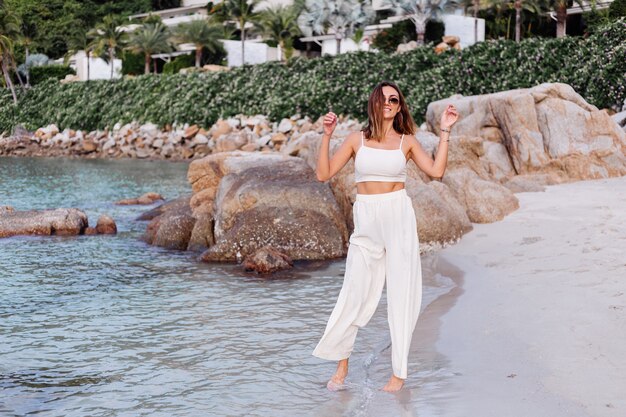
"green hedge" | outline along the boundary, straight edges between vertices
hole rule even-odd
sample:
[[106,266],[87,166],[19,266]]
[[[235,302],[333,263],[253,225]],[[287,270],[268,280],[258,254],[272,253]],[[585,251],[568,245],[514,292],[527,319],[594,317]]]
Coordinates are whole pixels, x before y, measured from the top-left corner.
[[135,120],[163,125],[170,123],[195,123],[210,127],[218,118],[240,114],[265,114],[275,120],[298,113],[315,118],[329,110],[365,120],[368,95],[375,84],[384,79],[397,82],[405,94],[417,122],[423,121],[428,103],[456,94],[473,95],[534,86],[546,82],[560,82],[569,84],[589,102],[601,108],[620,108],[626,97],[626,21],[621,19],[586,38],[568,37],[557,39],[527,39],[518,44],[511,41],[489,41],[480,43],[462,51],[435,55],[430,48],[422,48],[400,55],[360,52],[316,59],[296,58],[285,64],[273,62],[215,73],[160,75],[146,75],[127,80],[61,84],[50,80],[25,92],[20,92],[19,104],[15,107],[7,90],[0,97],[0,130],[9,131],[19,123],[30,129],[53,123],[62,128],[94,129]]
[[68,66],[64,65],[58,65],[54,65],[34,66],[29,68],[30,77],[30,81],[32,85],[40,84],[42,82],[48,79],[59,80],[63,79],[69,74],[75,75],[75,71]]

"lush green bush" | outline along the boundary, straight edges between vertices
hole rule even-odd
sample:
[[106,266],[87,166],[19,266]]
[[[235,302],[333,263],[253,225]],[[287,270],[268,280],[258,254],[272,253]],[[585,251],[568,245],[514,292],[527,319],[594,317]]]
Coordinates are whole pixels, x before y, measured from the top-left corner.
[[331,109],[338,114],[348,114],[362,120],[366,118],[367,99],[373,87],[383,79],[397,82],[406,96],[415,119],[422,122],[428,103],[456,94],[473,95],[534,86],[546,82],[560,82],[569,84],[589,102],[601,108],[620,108],[626,97],[626,40],[625,19],[621,19],[585,38],[567,37],[556,39],[528,39],[518,43],[510,41],[490,41],[479,43],[460,52],[452,51],[436,56],[430,48],[420,48],[401,55],[361,52],[310,59],[298,57],[285,64],[275,62],[232,69],[226,72],[140,76],[126,80],[63,84],[50,80],[24,92],[18,90],[19,104],[15,107],[7,90],[0,93],[0,130],[7,131],[17,124],[22,124],[31,129],[54,122],[60,127],[94,129],[134,120],[162,125],[170,123],[196,123],[207,127],[219,118],[240,114],[266,114],[275,120],[298,113],[316,118]]
[[65,65],[58,65],[54,65],[34,66],[29,69],[30,77],[30,81],[32,85],[38,84],[49,78],[56,80],[64,79],[66,75],[70,74],[75,75],[75,71],[71,68]]
[[195,64],[195,57],[190,54],[182,55],[178,56],[170,62],[165,64],[163,68],[163,74],[176,74],[183,68],[193,67]]

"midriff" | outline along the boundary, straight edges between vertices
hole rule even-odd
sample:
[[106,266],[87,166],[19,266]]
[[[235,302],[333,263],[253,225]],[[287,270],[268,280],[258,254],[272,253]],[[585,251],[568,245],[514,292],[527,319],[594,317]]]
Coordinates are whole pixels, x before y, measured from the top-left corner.
[[405,182],[391,182],[369,181],[357,183],[357,194],[376,194],[387,193],[397,191],[405,188]]

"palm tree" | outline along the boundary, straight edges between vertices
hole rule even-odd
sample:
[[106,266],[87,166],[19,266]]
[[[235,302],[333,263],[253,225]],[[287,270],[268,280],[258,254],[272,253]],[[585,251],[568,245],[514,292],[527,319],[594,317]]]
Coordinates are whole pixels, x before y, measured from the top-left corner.
[[532,14],[540,14],[542,11],[542,0],[514,0],[513,6],[515,10],[516,14],[515,27],[515,41],[518,42],[521,40],[521,16],[524,10]]
[[[299,11],[297,7],[293,5],[289,6],[280,5],[276,6],[271,6],[261,12],[259,16],[259,24],[264,34],[268,36],[278,43],[281,55],[281,59],[290,57],[293,50],[292,43],[294,37],[300,35],[301,32],[297,22]],[[290,49],[287,52],[286,48]]]
[[223,33],[223,29],[222,24],[214,23],[212,18],[195,20],[177,26],[174,33],[174,38],[177,42],[184,43],[192,43],[195,47],[195,64],[196,68],[200,68],[200,62],[203,48],[207,48],[210,52],[216,52],[221,46],[219,39]]
[[[555,12],[557,24],[556,31],[556,38],[564,37],[566,34],[566,26],[568,3],[570,2],[567,0],[549,0],[549,5],[551,9]],[[574,0],[574,2],[583,7],[583,0]]]
[[18,104],[14,86],[10,76],[9,69],[15,68],[14,47],[15,40],[19,39],[21,34],[20,29],[20,18],[12,12],[5,3],[0,3],[0,62],[6,86],[11,91],[14,103]]
[[481,0],[461,0],[460,3],[464,10],[464,14],[467,15],[471,11],[474,22],[474,43],[478,42],[478,12],[485,7]]
[[1,66],[6,86],[11,90],[12,95],[14,103],[17,104],[17,98],[13,84],[11,80],[9,72],[9,68],[8,57],[13,55],[13,42],[10,38],[5,35],[0,35],[0,54]]
[[308,36],[314,33],[321,34],[334,33],[336,42],[336,53],[340,54],[341,41],[351,36],[357,28],[364,26],[373,19],[374,13],[369,2],[361,2],[358,0],[339,0],[335,1],[325,0],[320,1],[312,0],[306,0],[305,7],[298,20],[299,25],[303,32]]
[[101,55],[107,58],[110,63],[111,69],[111,79],[113,79],[114,71],[114,60],[116,56],[122,52],[127,40],[127,35],[121,28],[119,19],[112,15],[108,15],[103,18],[102,23],[98,25],[93,29],[88,32],[88,34],[94,41],[94,51],[97,55]]
[[507,20],[504,16],[507,10],[511,7],[510,0],[506,1],[500,0],[480,0],[480,10],[484,10],[487,15],[486,22],[491,28],[490,33],[491,31],[492,36],[500,36],[504,33],[508,39],[508,29]]
[[234,20],[238,23],[241,33],[242,65],[245,64],[245,47],[246,31],[245,27],[246,23],[254,23],[258,21],[260,14],[253,9],[260,3],[260,0],[224,0],[221,6],[221,13],[223,17]]
[[94,50],[96,46],[95,42],[90,38],[89,33],[82,32],[78,31],[69,41],[68,46],[68,52],[65,54],[64,59],[66,65],[70,57],[81,51],[84,51],[87,59],[87,77],[86,81],[89,82],[90,78],[90,60],[91,54]]
[[172,50],[172,46],[169,40],[170,35],[167,27],[163,24],[158,23],[156,24],[145,24],[130,35],[130,39],[128,44],[127,49],[134,53],[144,54],[144,59],[145,63],[144,68],[144,73],[147,74],[150,72],[150,67],[151,55],[155,53],[168,52]]
[[360,45],[364,37],[364,28],[360,28],[356,29],[350,39],[356,44],[358,50],[360,50]]
[[416,28],[417,44],[423,44],[425,35],[427,22],[431,20],[438,20],[443,12],[450,10],[458,5],[455,0],[389,0],[382,2],[385,4],[390,4],[397,15],[409,16]]

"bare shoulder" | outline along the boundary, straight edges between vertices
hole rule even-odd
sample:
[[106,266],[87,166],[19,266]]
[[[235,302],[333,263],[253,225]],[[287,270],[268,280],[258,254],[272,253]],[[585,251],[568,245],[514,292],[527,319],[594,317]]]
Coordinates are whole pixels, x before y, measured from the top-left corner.
[[361,136],[361,131],[353,131],[355,132],[351,132],[345,137],[345,141],[347,141],[351,143],[355,143],[359,141]]
[[415,135],[413,134],[406,134],[404,138],[404,142],[408,144],[409,150],[414,148],[416,146],[420,146],[420,144]]
[[403,145],[404,148],[407,149],[407,157],[412,157],[412,154],[419,154],[421,149],[422,149],[421,145],[419,141],[414,134],[407,134],[406,136],[405,134],[404,142],[408,145]]
[[344,140],[344,143],[348,144],[353,150],[357,149],[360,143],[361,133],[360,131],[354,131],[356,132],[351,132],[347,134]]

